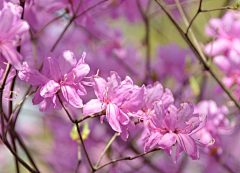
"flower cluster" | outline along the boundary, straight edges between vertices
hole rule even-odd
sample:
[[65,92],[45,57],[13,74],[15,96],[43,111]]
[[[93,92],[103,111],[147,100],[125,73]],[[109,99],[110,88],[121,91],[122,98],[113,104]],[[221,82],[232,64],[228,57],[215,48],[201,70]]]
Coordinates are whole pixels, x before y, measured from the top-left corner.
[[[211,18],[206,28],[206,34],[213,39],[205,44],[204,51],[223,72],[218,73],[216,68],[211,68],[207,62],[204,66],[212,73],[202,71],[202,64],[195,60],[195,54],[200,60],[205,59],[200,52],[199,40],[193,36],[197,27],[195,20],[206,4],[202,1],[170,0],[155,1],[150,0],[22,0],[0,0],[0,117],[0,149],[9,149],[15,158],[16,170],[23,165],[29,172],[44,172],[51,165],[51,171],[60,172],[95,172],[101,169],[105,172],[117,172],[121,165],[120,172],[181,172],[183,167],[192,168],[201,164],[203,172],[224,172],[224,169],[234,172],[240,170],[235,162],[239,160],[239,153],[231,146],[239,143],[239,132],[237,132],[238,119],[234,116],[240,113],[236,110],[232,101],[240,108],[239,104],[231,94],[231,89],[240,101],[240,14],[235,10],[240,6],[240,1],[235,1],[235,6],[204,10],[204,12],[230,9],[220,18]],[[228,88],[223,88],[232,100],[230,101],[220,95],[214,95],[215,83],[208,77],[210,73],[216,80],[220,75],[224,75],[223,82]],[[2,153],[0,159],[0,171],[13,171],[4,164],[8,161]],[[191,16],[196,16],[182,29],[181,18],[185,18],[185,13]],[[180,33],[184,32],[184,28],[188,28],[189,34],[179,34],[167,26],[172,21]],[[43,143],[44,147],[33,158],[28,150],[38,150]],[[200,5],[197,13],[191,14],[190,6]],[[25,139],[31,139],[37,136],[37,142],[29,140],[29,146],[25,147]],[[142,157],[132,164],[119,161],[136,159]],[[25,162],[25,158],[20,158],[23,151],[31,162]],[[179,36],[183,36],[189,48],[180,41]],[[35,160],[44,162],[39,169]],[[151,153],[158,150],[167,154]],[[191,158],[180,157],[184,153]],[[166,21],[165,12],[171,20]],[[201,162],[191,161],[203,158]],[[155,157],[145,157],[146,154],[151,155]],[[32,103],[27,102],[30,98]]]
[[19,71],[19,78],[25,81],[34,86],[39,86],[33,99],[33,104],[37,104],[41,103],[40,110],[45,111],[54,108],[58,109],[62,107],[57,96],[59,91],[59,97],[64,101],[77,108],[81,108],[83,105],[82,101],[81,96],[86,95],[87,93],[83,85],[82,79],[88,74],[90,69],[88,65],[84,61],[86,54],[84,52],[81,58],[78,62],[74,55],[71,51],[64,51],[61,56],[57,58],[53,55],[47,56],[44,62],[42,73],[40,73],[37,69],[33,69],[29,67],[27,62],[23,62],[23,67],[21,71]]
[[230,11],[226,13],[221,19],[217,18],[212,18],[206,28],[206,34],[212,38],[213,40],[205,46],[205,53],[210,56],[214,56],[214,63],[227,75],[223,79],[223,81],[227,87],[231,87],[237,83],[237,89],[235,89],[237,97],[240,99],[239,95],[240,87],[239,89],[240,81],[240,77],[239,79],[240,72],[239,68],[240,64],[240,53],[239,49],[240,45],[240,18],[239,13],[234,11]]

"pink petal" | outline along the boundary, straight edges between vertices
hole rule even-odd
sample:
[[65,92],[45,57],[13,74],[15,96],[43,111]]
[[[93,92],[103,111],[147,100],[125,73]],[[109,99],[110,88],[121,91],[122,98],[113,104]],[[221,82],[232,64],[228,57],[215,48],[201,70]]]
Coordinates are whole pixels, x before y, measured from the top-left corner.
[[12,12],[10,10],[6,9],[2,10],[2,12],[0,16],[0,22],[1,20],[0,25],[0,31],[1,35],[3,33],[7,34],[5,33],[8,32],[12,25],[13,21],[13,17],[14,17]]
[[213,42],[213,43],[211,42],[207,44],[204,50],[207,55],[215,56],[216,55],[220,53],[223,53],[230,48],[231,48],[232,44],[228,39],[219,39]]
[[91,100],[83,106],[83,115],[90,115],[95,113],[99,113],[100,112],[106,108],[106,104],[102,103],[100,100],[96,99],[93,99]]
[[85,63],[84,62],[84,58],[85,60],[86,53],[84,52],[81,59],[78,62],[75,67],[74,67],[70,73],[74,73],[75,77],[75,82],[77,82],[81,80],[89,73],[90,69],[89,65]]
[[175,133],[167,133],[164,135],[163,136],[159,141],[158,144],[161,148],[166,149],[172,147],[176,142],[177,137]]
[[66,74],[67,73],[74,68],[77,63],[77,61],[75,57],[74,58],[74,53],[68,50],[67,50],[63,52],[62,52],[61,56],[58,58],[59,68],[61,69],[62,75]]
[[147,140],[144,147],[144,151],[146,152],[150,149],[154,147],[156,145],[157,145],[162,136],[159,132],[158,132],[151,134],[147,139]]
[[167,128],[172,131],[174,131],[176,128],[176,126],[178,122],[177,108],[175,106],[171,105],[166,112],[164,120],[165,123]]
[[127,141],[127,140],[129,136],[128,129],[127,131],[127,126],[125,125],[121,125],[121,129],[122,131],[120,135],[120,138],[121,136],[122,140]]
[[61,71],[57,60],[54,56],[52,57],[47,57],[48,63],[49,61],[49,66],[51,75],[54,80],[59,82],[59,81],[61,78]]
[[10,81],[14,80],[13,79],[16,75],[16,70],[15,69],[11,69],[11,71],[10,71],[6,81],[6,86]]
[[51,80],[48,82],[41,88],[40,95],[45,98],[50,97],[51,97],[56,94],[59,89],[60,89],[60,85],[53,80]]
[[73,106],[77,108],[82,108],[83,106],[82,100],[79,96],[75,88],[71,86],[66,85],[61,87],[62,93],[67,102],[71,104]]
[[13,39],[17,39],[15,37],[16,35],[20,36],[20,37],[24,34],[29,30],[29,26],[27,22],[22,20],[18,20],[11,28],[8,32],[8,35],[12,37]]
[[228,58],[223,55],[219,55],[219,56],[214,57],[214,62],[220,69],[226,73],[230,73],[229,72],[231,69],[231,65]]
[[108,93],[110,93],[110,95],[113,95],[118,87],[121,85],[121,79],[120,77],[116,72],[112,71],[110,73],[110,78],[109,76],[107,84],[109,89]]
[[119,120],[121,124],[126,125],[129,123],[130,119],[126,113],[124,113],[120,108],[119,113],[120,113],[119,116]]
[[178,113],[178,117],[179,121],[177,127],[179,129],[180,129],[186,126],[186,122],[192,117],[194,110],[194,105],[190,102],[184,102],[179,109]]
[[125,110],[136,112],[140,109],[143,101],[144,95],[144,87],[143,85],[140,89],[140,87],[134,86],[133,92],[130,96],[130,97],[127,101],[122,104],[121,108],[123,108]]
[[104,79],[100,77],[92,77],[94,78],[90,81],[92,81],[92,85],[94,89],[95,93],[96,96],[102,101],[104,101],[104,93],[105,93],[107,88],[106,87],[106,83],[105,79]]
[[165,114],[165,113],[162,103],[158,102],[155,104],[154,103],[155,116],[152,116],[151,118],[152,122],[155,126],[160,128],[164,127],[164,123],[163,122]]
[[183,148],[179,145],[181,144],[177,144],[176,151],[174,158],[173,162],[174,160],[174,162],[175,164],[183,151]]
[[40,94],[40,92],[41,88],[37,88],[39,89],[37,90],[32,101],[34,105],[36,105],[42,102],[44,99]]
[[174,100],[172,92],[167,88],[166,88],[164,93],[161,99],[162,101],[163,107],[166,109],[171,105],[173,104]]
[[209,24],[205,29],[205,30],[208,36],[209,35],[210,37],[214,37],[216,34],[216,32],[217,30],[222,28],[222,23],[221,19],[220,19],[215,18],[211,19],[209,23],[210,23],[210,27]]
[[87,94],[87,92],[84,86],[80,83],[78,83],[75,88],[76,88],[76,90],[78,94],[78,95],[82,96]]
[[42,75],[38,70],[29,68],[28,64],[26,63],[28,62],[24,62],[22,68],[21,72],[20,70],[18,74],[18,75],[20,79],[25,81],[29,83],[34,86],[36,86],[43,85],[49,81],[49,79]]
[[109,103],[107,106],[106,113],[106,117],[109,123],[113,130],[117,131],[118,132],[122,132],[119,122],[118,118],[119,114],[119,109],[115,104]]
[[0,50],[2,54],[6,59],[8,61],[9,61],[11,65],[18,70],[21,70],[22,68],[21,63],[22,59],[22,55],[17,52],[16,48],[13,46],[9,44],[1,44]]
[[158,82],[155,82],[153,86],[149,85],[146,87],[145,106],[147,108],[153,108],[153,103],[158,100],[160,100],[163,94],[163,89],[162,85]]
[[183,134],[178,134],[178,140],[177,138],[178,143],[190,157],[194,160],[200,159],[199,158],[199,154],[196,143],[190,136]]

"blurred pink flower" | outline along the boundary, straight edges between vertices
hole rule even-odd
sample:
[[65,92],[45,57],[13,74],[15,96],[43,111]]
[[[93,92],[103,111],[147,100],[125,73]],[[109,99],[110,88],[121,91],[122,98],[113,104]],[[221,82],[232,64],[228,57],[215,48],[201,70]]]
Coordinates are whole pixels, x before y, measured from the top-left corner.
[[16,47],[20,45],[24,35],[29,29],[29,27],[28,23],[21,19],[22,9],[22,7],[13,4],[9,2],[9,3],[3,2],[3,7],[0,11],[0,52],[4,57],[9,62],[17,69],[21,69],[21,60],[23,59],[21,54],[17,51]]
[[212,100],[204,100],[200,102],[199,102],[195,109],[195,113],[196,112],[207,115],[207,122],[205,126],[199,131],[194,135],[199,139],[200,139],[201,143],[209,143],[210,140],[215,139],[215,143],[212,148],[211,146],[208,151],[212,149],[214,150],[214,149],[218,148],[218,152],[221,152],[221,143],[220,136],[223,135],[229,135],[233,133],[235,128],[235,124],[231,123],[227,117],[228,112],[229,114],[228,108],[224,105],[220,107],[218,107],[216,103]]
[[211,42],[205,46],[205,52],[206,54],[214,56],[221,53],[226,53],[226,51],[233,50],[239,53],[240,53],[239,49],[240,45],[240,20],[239,15],[236,13],[238,12],[230,11],[226,13],[225,13],[222,19],[216,18],[212,18],[206,28],[206,34],[214,39],[216,41]]

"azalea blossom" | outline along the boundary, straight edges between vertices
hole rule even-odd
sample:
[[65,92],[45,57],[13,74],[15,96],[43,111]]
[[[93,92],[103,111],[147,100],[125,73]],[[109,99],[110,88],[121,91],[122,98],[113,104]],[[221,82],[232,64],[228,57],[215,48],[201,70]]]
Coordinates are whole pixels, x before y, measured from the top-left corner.
[[151,84],[145,87],[144,99],[143,100],[141,108],[137,113],[133,115],[133,116],[137,117],[142,120],[146,121],[151,118],[152,114],[155,114],[154,108],[154,104],[157,102],[161,101],[164,107],[164,108],[168,108],[172,103],[173,105],[174,99],[172,93],[169,89],[166,88],[164,93],[163,87],[159,82],[155,82],[154,85],[151,85]]
[[88,115],[100,112],[106,109],[106,116],[107,120],[114,131],[121,133],[122,140],[127,140],[128,136],[127,128],[134,125],[129,116],[129,114],[137,111],[140,109],[144,94],[144,86],[140,87],[133,85],[133,81],[127,76],[123,82],[116,72],[111,72],[108,81],[98,76],[92,76],[92,83],[97,99],[93,99],[84,105],[83,110],[83,115]]
[[85,51],[82,56],[82,57],[78,62],[74,55],[71,51],[64,51],[60,57],[56,58],[52,55],[46,57],[43,68],[42,73],[35,69],[30,69],[26,61],[23,64],[23,68],[18,74],[20,79],[25,81],[29,83],[34,86],[38,86],[38,88],[33,99],[33,104],[37,104],[41,103],[40,110],[44,111],[50,108],[56,108],[60,110],[61,106],[57,96],[58,91],[62,100],[77,108],[82,108],[83,104],[81,96],[88,94],[87,93],[83,85],[82,79],[89,73],[90,69],[88,65],[84,61],[86,55]]
[[[191,136],[202,128],[206,122],[206,117],[198,114],[194,114],[194,106],[192,103],[188,102],[183,103],[179,109],[172,105],[165,109],[162,103],[160,102],[154,105],[155,114],[147,123],[149,128],[149,132],[145,138],[145,151],[146,151],[153,147],[157,145],[159,147],[163,149],[171,156],[172,150],[172,146],[177,144],[176,151],[174,159],[174,162],[176,162],[182,152],[184,151],[194,160],[199,159],[199,152],[197,146],[200,143]],[[201,146],[205,146],[202,143]],[[213,141],[209,141],[210,143]]]
[[225,13],[222,19],[216,18],[211,19],[208,26],[206,28],[206,32],[208,36],[212,37],[215,41],[208,43],[205,48],[205,53],[209,55],[214,56],[221,53],[225,53],[230,50],[232,50],[236,51],[240,53],[239,49],[240,45],[240,20],[239,16],[236,12],[232,11],[228,11],[230,12]]
[[207,151],[215,151],[215,150],[219,153],[221,153],[221,138],[220,140],[221,135],[229,135],[233,133],[235,128],[235,124],[230,122],[228,118],[226,117],[229,112],[228,108],[224,105],[220,107],[218,107],[216,103],[212,100],[204,100],[200,102],[199,102],[195,109],[197,113],[198,112],[207,115],[207,122],[205,126],[195,134],[196,137],[200,139],[202,143],[208,143],[211,139],[215,139],[215,144],[208,148],[207,147]]
[[21,62],[23,59],[22,55],[17,51],[17,46],[21,45],[21,40],[22,40],[25,33],[29,30],[29,26],[27,22],[21,19],[22,10],[22,6],[15,5],[9,2],[10,3],[3,2],[3,7],[0,11],[0,52],[6,60],[12,64],[17,70],[21,69]]

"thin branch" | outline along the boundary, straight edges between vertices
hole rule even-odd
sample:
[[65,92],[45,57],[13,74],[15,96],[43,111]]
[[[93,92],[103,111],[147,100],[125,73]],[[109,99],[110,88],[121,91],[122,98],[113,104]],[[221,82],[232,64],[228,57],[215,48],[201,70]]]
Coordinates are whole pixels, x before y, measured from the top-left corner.
[[[38,172],[40,172],[35,163],[34,160],[30,154],[30,153],[27,148],[24,142],[21,138],[19,134],[15,131],[14,132],[14,136],[18,141],[20,145],[25,152],[29,160],[34,167]],[[6,116],[4,112],[3,112],[5,120],[8,121],[9,121],[8,117]]]
[[69,112],[63,102],[58,93],[57,92],[57,96],[60,102],[68,116],[72,123],[76,123],[75,122],[71,116]]
[[1,134],[0,136],[1,141],[2,140],[5,145],[9,150],[18,160],[26,169],[32,173],[40,173],[34,170],[23,160],[15,153],[11,147],[11,146],[6,139],[4,142]]
[[95,114],[86,116],[79,120],[77,120],[77,123],[81,123],[81,122],[86,120],[87,119],[92,118],[99,117],[105,114],[102,112]]
[[128,160],[133,160],[143,156],[152,152],[162,150],[160,148],[157,148],[153,149],[147,152],[142,153],[133,157],[130,157],[130,156],[115,160],[113,160],[95,169],[97,170],[95,171],[99,170],[108,165],[111,164],[121,161]]
[[100,1],[100,2],[96,4],[91,7],[90,7],[86,10],[80,14],[75,17],[76,18],[80,17],[92,9],[93,9],[99,5],[105,2],[110,1],[108,0],[102,0],[104,1]]
[[50,24],[57,20],[61,18],[66,14],[68,13],[66,12],[62,14],[63,15],[57,16],[57,17],[53,19],[49,22],[35,34],[33,37],[34,40],[47,28]]
[[5,87],[6,82],[8,74],[9,74],[11,67],[11,63],[10,65],[9,61],[6,67],[2,82],[0,86],[0,105],[1,121],[1,126],[2,134],[3,138],[2,139],[3,141],[7,140],[5,139],[4,128],[4,122],[3,107],[2,103],[3,95],[3,91]]
[[28,95],[34,94],[32,93],[29,94],[29,93],[32,88],[32,86],[30,86],[26,92],[22,100],[24,101],[22,103],[18,105],[19,107],[18,111],[17,111],[14,123],[14,128],[16,125],[16,123],[19,115],[21,111],[22,107],[23,106],[25,102],[28,97]]
[[53,52],[59,42],[69,27],[75,19],[76,17],[76,15],[82,3],[82,0],[81,0],[77,8],[76,12],[75,12],[70,20],[63,30],[58,38],[52,47],[50,51]]
[[36,164],[33,158],[27,148],[25,144],[19,135],[15,132],[16,139],[17,139],[20,145],[25,152],[30,162],[37,171],[40,172],[37,166],[36,165]]
[[82,161],[81,152],[81,143],[78,139],[79,146],[78,144],[78,162],[77,167],[75,172],[78,173],[79,168]]
[[[10,123],[11,128],[10,129],[10,136],[14,152],[17,154],[18,152],[17,153],[17,148],[15,140],[14,132],[13,123]],[[8,109],[9,109],[8,114],[10,116],[12,112],[13,105],[13,101],[10,100],[9,102]],[[20,173],[19,163],[16,157],[14,157],[15,162],[16,170],[17,173]],[[10,91],[13,91],[14,90],[14,86],[16,81],[16,75],[13,79],[11,84]],[[13,98],[13,93],[10,94],[10,99]],[[7,133],[8,132],[4,133],[1,135],[6,135]],[[9,126],[5,127],[8,128],[8,127]]]
[[203,12],[209,12],[214,11],[227,10],[229,9],[232,10],[234,9],[234,7],[228,6],[225,7],[218,8],[214,9],[202,10],[200,11]]
[[190,40],[189,38],[183,31],[177,23],[172,16],[164,6],[163,4],[158,1],[160,0],[155,0],[157,3],[164,11],[175,26],[181,35],[185,40],[186,41],[193,52],[203,65],[206,70],[210,72],[210,73],[217,82],[227,94],[239,109],[240,109],[240,104],[236,98],[234,96],[230,90],[226,87],[218,76],[216,72],[211,68],[198,51]]
[[199,5],[198,11],[197,12],[192,19],[189,24],[187,28],[186,33],[188,33],[190,28],[192,25],[197,16],[202,12],[204,13],[205,12],[217,11],[230,9],[234,9],[234,7],[229,6],[213,9],[203,10],[201,9],[202,5],[202,1],[204,0],[200,0]]
[[[15,112],[19,106],[22,106],[26,99],[31,95],[37,91],[32,91],[31,93],[26,95],[18,104],[16,104],[13,110],[12,112],[11,110],[11,114],[8,120],[6,127],[5,138],[7,134],[7,132],[9,127],[12,122],[13,117]],[[15,127],[16,121],[16,119],[13,124],[13,129]],[[32,87],[28,88],[31,89],[31,88]],[[18,112],[17,116],[19,114]],[[28,91],[27,94],[29,91],[28,89]]]
[[[190,36],[191,36],[195,45],[195,48],[199,51],[197,52],[201,55],[201,59],[203,59],[203,61],[207,61],[207,59],[204,54],[194,34],[190,28],[189,30]],[[187,28],[189,25],[189,23],[187,18],[179,2],[179,0],[174,0],[181,15],[186,26]],[[188,33],[185,33],[186,36]],[[202,4],[201,2],[200,5]]]
[[190,22],[187,28],[186,33],[188,33],[191,26],[194,21],[198,15],[201,11],[202,3],[203,0],[200,0],[198,10],[197,12],[193,18]]
[[106,146],[101,154],[101,155],[95,166],[96,167],[98,167],[103,157],[111,145],[114,141],[120,134],[121,133],[115,133]]
[[79,126],[78,127],[78,122],[75,122],[75,124],[77,128],[78,134],[82,145],[86,156],[88,160],[90,166],[93,172],[94,171],[96,170],[93,165],[91,161],[87,151],[83,140],[82,137]]

